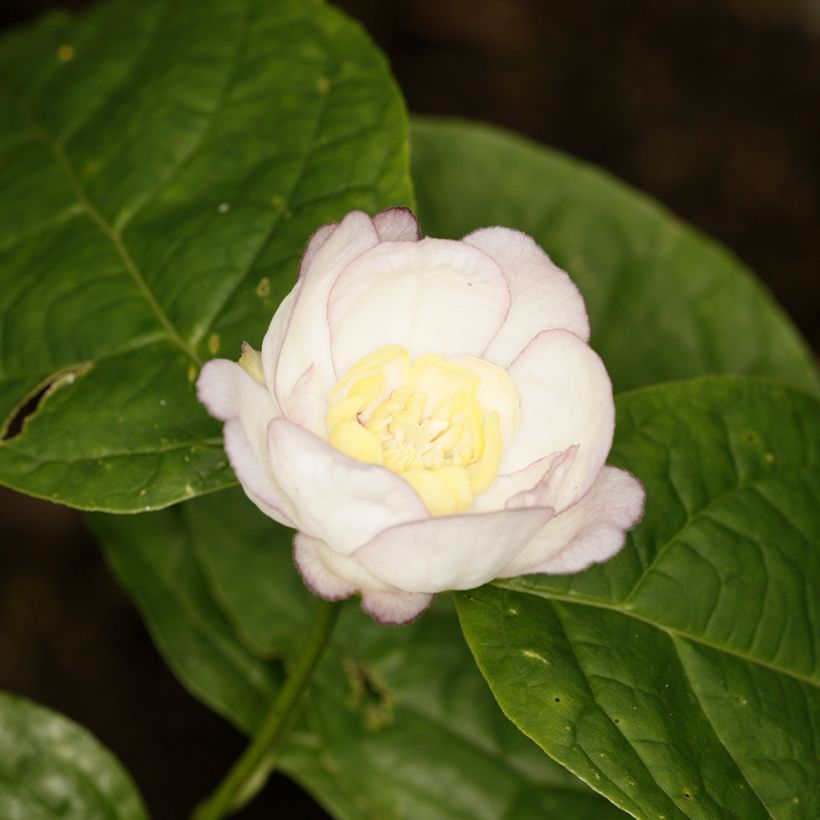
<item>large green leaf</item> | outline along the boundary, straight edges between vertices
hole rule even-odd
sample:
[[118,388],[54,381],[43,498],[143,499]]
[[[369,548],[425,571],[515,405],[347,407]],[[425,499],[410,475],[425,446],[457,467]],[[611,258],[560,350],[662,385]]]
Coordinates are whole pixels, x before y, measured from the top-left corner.
[[[377,626],[354,605],[345,607],[328,652],[320,665],[302,717],[284,753],[280,767],[311,791],[335,816],[351,818],[562,818],[614,819],[623,815],[549,760],[502,716],[468,654],[449,600],[443,599],[417,623],[399,630]],[[142,610],[160,650],[189,689],[248,733],[254,729],[276,690],[279,664],[264,657],[282,657],[286,663],[299,648],[315,603],[290,562],[290,533],[257,512],[239,490],[229,490],[168,510],[132,518],[95,515],[89,521],[106,546],[107,558]]]
[[592,329],[591,344],[601,353],[618,391],[661,382],[715,373],[743,373],[767,375],[814,390],[820,385],[811,354],[781,309],[741,263],[725,249],[690,228],[648,198],[596,168],[509,133],[468,122],[415,118],[411,130],[413,176],[422,228],[430,235],[457,237],[484,225],[505,225],[529,232],[574,279],[587,301]]
[[27,700],[5,693],[0,693],[0,816],[9,820],[52,820],[58,818],[77,820],[147,820],[147,814],[135,786],[116,759],[88,732],[63,716]]
[[235,483],[222,451],[219,427],[196,402],[192,385],[202,361],[219,353],[235,358],[243,338],[258,344],[276,306],[291,285],[305,240],[316,227],[357,207],[372,211],[413,200],[407,171],[406,114],[384,60],[358,26],[317,0],[133,0],[104,3],[79,19],[54,15],[0,40],[0,431],[33,394],[51,386],[20,434],[0,443],[0,482],[24,492],[81,507],[120,512],[153,509]]
[[613,462],[629,468],[646,484],[647,504],[644,518],[616,559],[573,577],[534,576],[502,582],[457,596],[458,610],[467,640],[501,707],[514,723],[553,757],[636,817],[814,818],[820,816],[820,521],[820,403],[809,395],[759,379],[717,377],[635,391],[620,398]]

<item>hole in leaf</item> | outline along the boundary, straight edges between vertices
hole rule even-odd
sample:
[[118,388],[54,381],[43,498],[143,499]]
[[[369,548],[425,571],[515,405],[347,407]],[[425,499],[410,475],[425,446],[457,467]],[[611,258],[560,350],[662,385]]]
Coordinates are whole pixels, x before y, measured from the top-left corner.
[[48,396],[60,389],[73,383],[78,376],[86,372],[92,367],[92,363],[84,363],[55,373],[33,391],[23,398],[11,414],[5,425],[0,428],[0,441],[5,442],[10,441],[21,434],[28,419],[35,415],[41,405]]
[[368,730],[376,731],[393,722],[393,696],[389,689],[378,679],[374,673],[351,657],[347,656],[342,659],[343,669],[351,687],[349,705],[361,714],[365,726]]
[[554,699],[554,700],[556,703],[560,702],[561,698],[556,696]]
[[692,795],[688,792],[684,792],[683,795],[684,798],[688,800],[691,799],[692,799]]

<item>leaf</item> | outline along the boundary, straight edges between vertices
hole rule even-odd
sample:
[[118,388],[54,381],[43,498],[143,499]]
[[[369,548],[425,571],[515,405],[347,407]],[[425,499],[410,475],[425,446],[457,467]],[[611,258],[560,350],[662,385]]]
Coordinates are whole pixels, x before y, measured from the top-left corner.
[[591,343],[604,359],[617,391],[705,374],[740,373],[767,375],[817,392],[820,381],[811,353],[781,309],[742,263],[725,249],[684,224],[656,203],[596,168],[504,131],[473,123],[415,117],[411,127],[412,170],[422,228],[427,234],[457,238],[483,225],[505,225],[530,233],[577,283],[587,303],[592,331]]
[[[354,605],[346,607],[318,671],[300,721],[290,738],[279,767],[311,791],[336,817],[488,818],[615,818],[624,816],[550,761],[502,716],[464,646],[450,602],[445,599],[415,624],[398,630],[377,626]],[[259,678],[258,667],[278,665],[261,657],[283,657],[286,663],[298,651],[316,600],[304,587],[290,560],[290,532],[258,513],[239,490],[229,490],[168,510],[132,518],[95,515],[88,519],[105,544],[108,560],[143,612],[160,650],[188,689],[249,733],[264,714],[263,689],[272,700],[276,689],[276,674]]]
[[357,25],[317,0],[184,0],[104,3],[79,19],[55,14],[0,40],[0,327],[0,432],[21,412],[29,400],[47,390],[19,433],[0,443],[0,482],[20,491],[83,508],[120,512],[149,510],[235,483],[222,450],[220,428],[196,401],[193,384],[202,360],[221,354],[236,359],[243,338],[258,345],[277,305],[292,283],[305,242],[316,227],[357,208],[373,211],[413,200],[407,170],[406,119],[402,101],[383,58]]
[[647,486],[646,516],[615,559],[574,576],[534,576],[501,582],[456,597],[465,637],[500,706],[513,722],[558,761],[635,817],[815,818],[820,815],[818,746],[820,742],[820,519],[820,406],[812,396],[758,378],[716,377],[634,391],[618,398],[618,423],[612,461],[633,471]]
[[44,820],[57,817],[87,820],[147,820],[148,816],[135,786],[118,761],[87,731],[58,713],[19,697],[0,691],[0,816],[11,819]]

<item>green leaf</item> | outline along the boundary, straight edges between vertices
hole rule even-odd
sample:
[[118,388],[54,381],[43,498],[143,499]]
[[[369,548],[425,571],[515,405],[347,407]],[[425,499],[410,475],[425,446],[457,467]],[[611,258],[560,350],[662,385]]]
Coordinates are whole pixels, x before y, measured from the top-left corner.
[[466,638],[500,706],[511,720],[555,759],[636,817],[814,818],[820,815],[820,761],[820,549],[820,403],[809,395],[756,378],[715,377],[635,391],[618,399],[618,427],[611,461],[634,472],[647,486],[646,516],[615,559],[574,576],[534,576],[502,582],[457,596],[457,605]]
[[50,820],[54,818],[72,818],[79,820],[147,820],[148,816],[135,786],[118,761],[87,731],[61,715],[22,698],[0,692],[0,817],[27,820]]
[[457,238],[481,226],[504,225],[530,233],[577,283],[588,305],[592,331],[591,343],[604,359],[617,391],[705,374],[738,373],[766,375],[816,391],[820,383],[811,353],[781,309],[741,262],[720,246],[684,224],[656,203],[596,168],[509,133],[469,122],[415,118],[411,130],[413,175],[421,224],[425,234]]
[[406,114],[384,59],[357,25],[317,0],[150,0],[146,2],[105,2],[82,17],[51,16],[0,40],[0,327],[0,430],[41,390],[49,388],[19,434],[0,443],[0,482],[24,492],[84,508],[118,512],[154,509],[235,483],[223,454],[219,426],[197,403],[192,385],[202,361],[217,354],[237,359],[242,339],[259,344],[275,308],[292,283],[305,242],[315,228],[357,207],[373,212],[387,206],[413,202],[407,169]]
[[[301,718],[280,761],[280,768],[314,794],[336,817],[488,818],[617,818],[623,815],[549,760],[500,713],[464,645],[450,601],[444,598],[418,622],[400,629],[377,626],[352,603],[344,609],[329,650],[320,665]],[[250,733],[276,692],[277,674],[261,675],[259,669],[279,667],[270,657],[290,658],[297,652],[316,603],[291,564],[290,532],[258,513],[239,490],[229,490],[168,510],[132,518],[92,515],[89,521],[105,543],[108,560],[143,612],[157,644],[180,679],[196,695]]]

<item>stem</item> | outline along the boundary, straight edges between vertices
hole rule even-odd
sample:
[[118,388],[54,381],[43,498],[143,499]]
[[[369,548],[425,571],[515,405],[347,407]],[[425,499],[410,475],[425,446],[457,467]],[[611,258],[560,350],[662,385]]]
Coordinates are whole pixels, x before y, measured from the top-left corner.
[[334,602],[320,601],[303,649],[250,745],[236,762],[211,796],[200,804],[193,813],[192,820],[218,820],[235,810],[247,788],[269,774],[315,668],[328,642],[341,606]]

